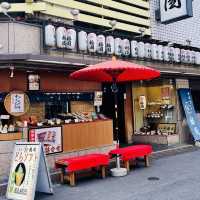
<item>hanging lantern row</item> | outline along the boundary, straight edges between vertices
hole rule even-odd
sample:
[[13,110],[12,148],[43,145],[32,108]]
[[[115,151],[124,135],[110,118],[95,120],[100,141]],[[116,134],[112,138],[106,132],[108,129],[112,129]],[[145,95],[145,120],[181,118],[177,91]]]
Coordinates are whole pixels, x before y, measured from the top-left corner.
[[[67,29],[64,27],[60,27],[56,28],[52,25],[45,25],[45,45],[51,47],[56,47],[64,49],[65,48],[71,50],[75,50],[77,47],[79,51],[93,53],[112,55],[114,54],[118,56],[130,56],[136,59],[150,59],[160,61],[181,63],[190,64],[200,64],[200,52],[183,49],[166,46],[160,45],[141,42],[137,42],[135,39],[131,41],[127,39],[115,38],[112,36],[97,35],[94,33],[88,33],[88,34],[84,31],[77,32],[73,29]],[[78,43],[76,47],[77,41]]]

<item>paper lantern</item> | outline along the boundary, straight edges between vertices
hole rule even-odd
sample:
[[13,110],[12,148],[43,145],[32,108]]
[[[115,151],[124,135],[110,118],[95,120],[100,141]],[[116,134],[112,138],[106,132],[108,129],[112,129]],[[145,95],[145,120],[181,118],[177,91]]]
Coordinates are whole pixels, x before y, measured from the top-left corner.
[[132,40],[131,43],[131,55],[133,58],[137,58],[138,56],[138,42],[134,40]]
[[164,60],[165,62],[169,62],[170,60],[170,50],[168,46],[164,46]]
[[87,39],[88,45],[88,51],[91,53],[95,53],[97,49],[97,37],[95,33],[89,33],[88,36],[88,41]]
[[181,53],[179,48],[175,48],[174,61],[177,63],[179,63],[181,59]]
[[56,45],[56,31],[54,26],[49,24],[50,25],[46,25],[45,28],[45,45],[53,47]]
[[164,60],[164,50],[162,45],[158,45],[158,58],[160,61]]
[[56,39],[57,45],[57,47],[61,48],[65,48],[66,46],[66,32],[67,32],[65,28],[63,27],[58,27],[56,30],[56,37],[57,41]]
[[97,38],[97,52],[101,54],[104,54],[105,52],[105,36],[103,35],[98,35]]
[[110,55],[114,54],[115,48],[114,44],[115,42],[113,36],[107,36],[106,39],[106,53]]
[[78,34],[78,42],[79,50],[82,51],[87,51],[87,33],[84,31],[80,31]]
[[72,49],[70,50],[75,49],[76,43],[76,31],[73,29],[68,29],[66,32],[66,48],[70,49]]
[[144,43],[143,42],[139,42],[138,45],[138,57],[140,58],[144,58],[145,54],[145,50]]
[[154,60],[158,60],[159,59],[158,50],[158,45],[156,44],[152,44],[151,47],[151,52],[153,61]]
[[144,46],[145,50],[145,54],[144,57],[148,59],[152,58],[151,57],[151,44],[149,43],[145,43]]
[[119,38],[115,38],[115,55],[120,56],[122,53],[122,40]]
[[127,39],[123,39],[122,42],[122,54],[125,56],[129,56],[130,54],[130,41]]

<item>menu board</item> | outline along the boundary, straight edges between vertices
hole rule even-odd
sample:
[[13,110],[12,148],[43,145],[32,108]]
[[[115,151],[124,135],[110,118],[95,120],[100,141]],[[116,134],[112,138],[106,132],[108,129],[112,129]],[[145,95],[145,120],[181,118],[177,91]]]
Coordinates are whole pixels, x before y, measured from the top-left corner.
[[40,142],[43,144],[45,151],[46,154],[50,154],[55,153],[62,152],[62,127],[58,126],[60,127],[54,127],[42,128],[30,129],[29,132],[29,141],[32,142]]
[[[6,195],[8,199],[25,200],[33,200],[35,195],[35,191],[37,187],[39,192],[40,191],[48,193],[52,193],[53,191],[51,185],[51,181],[50,179],[45,157],[42,147],[40,143],[30,143],[25,142],[21,143],[16,143],[14,150],[12,162],[8,184],[7,190],[7,194]],[[40,179],[41,175],[37,172],[42,173],[42,179],[41,178]],[[38,188],[37,184],[41,186]]]

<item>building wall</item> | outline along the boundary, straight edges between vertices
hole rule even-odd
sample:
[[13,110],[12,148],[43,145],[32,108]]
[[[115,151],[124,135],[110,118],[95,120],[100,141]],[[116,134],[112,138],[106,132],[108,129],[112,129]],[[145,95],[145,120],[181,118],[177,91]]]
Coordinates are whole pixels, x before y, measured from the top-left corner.
[[150,2],[150,6],[151,26],[152,38],[164,41],[169,41],[180,44],[185,45],[186,45],[186,41],[187,39],[191,40],[191,44],[192,46],[200,48],[200,14],[199,9],[200,11],[200,6],[199,1],[195,0],[196,1],[192,1],[193,7],[193,17],[189,18],[176,22],[166,25],[162,24],[159,22],[155,20],[155,10],[159,9],[159,0],[151,0]]
[[[131,32],[139,33],[139,27],[146,27],[146,34],[150,36],[150,32],[149,7],[149,0],[139,0],[135,1],[127,0],[86,0],[82,1],[70,0],[64,1],[66,0],[40,0],[29,3],[22,3],[20,4],[16,3],[12,3],[9,12],[16,13],[22,12],[26,14],[33,14],[34,16],[35,11],[41,17],[47,16],[50,18],[58,17],[61,21],[66,20],[75,20],[79,22],[83,22],[104,27],[107,29],[111,28],[111,25],[109,24],[110,20],[117,20],[118,22],[116,26],[117,30],[123,30]],[[71,13],[71,9],[79,9],[79,15],[74,17]]]
[[[101,90],[101,83],[95,82],[81,81],[69,79],[66,74],[53,72],[41,72],[39,73],[40,77],[40,91],[51,92],[90,92],[94,91]],[[13,78],[9,78],[9,73],[11,73],[7,70],[1,70],[0,73],[0,92],[7,92],[15,90],[26,91],[27,91],[27,73],[22,71],[18,71],[14,70],[14,76]]]
[[0,46],[1,46],[0,50],[0,54],[3,53],[25,53],[40,54],[43,44],[42,46],[42,41],[41,37],[42,37],[41,29],[37,26],[21,23],[10,23],[4,22],[6,23],[1,22],[0,25]]

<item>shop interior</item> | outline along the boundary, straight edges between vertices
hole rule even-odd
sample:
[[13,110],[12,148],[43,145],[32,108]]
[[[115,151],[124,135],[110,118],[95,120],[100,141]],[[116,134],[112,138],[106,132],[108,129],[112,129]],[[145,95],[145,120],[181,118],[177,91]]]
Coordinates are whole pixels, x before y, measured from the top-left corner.
[[179,143],[179,137],[176,130],[177,117],[176,104],[177,99],[176,98],[176,90],[175,85],[173,79],[161,79],[163,80],[145,81],[138,83],[139,84],[134,83],[132,89],[133,98],[134,122],[134,130],[133,141],[136,142],[152,143],[161,144],[165,144],[169,145]]

